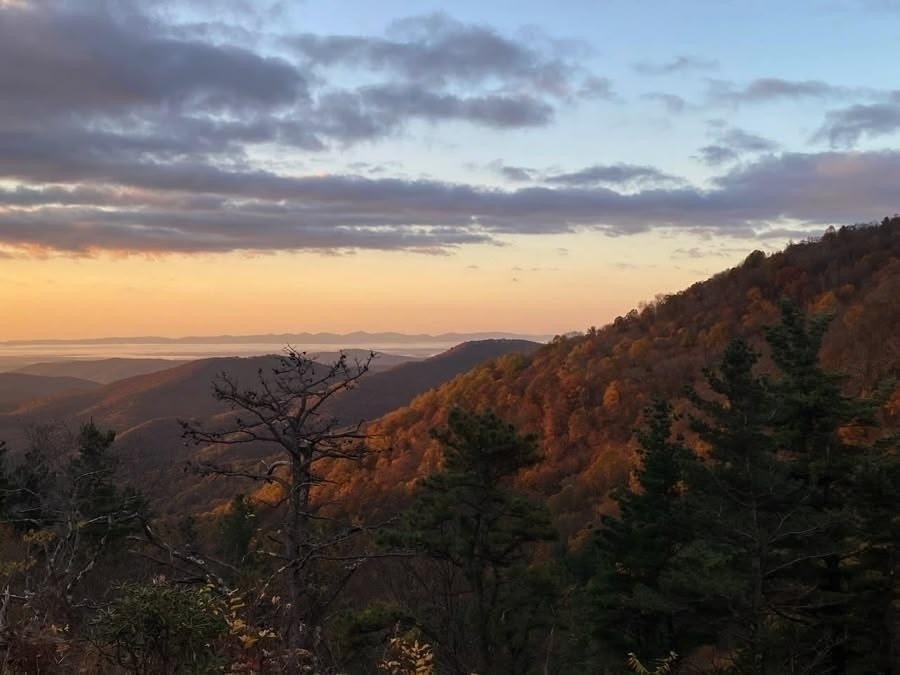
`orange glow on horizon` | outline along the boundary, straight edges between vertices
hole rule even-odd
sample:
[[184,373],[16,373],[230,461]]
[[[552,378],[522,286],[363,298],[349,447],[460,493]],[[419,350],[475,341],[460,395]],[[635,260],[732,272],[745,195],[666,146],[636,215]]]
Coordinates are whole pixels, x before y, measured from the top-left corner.
[[741,254],[725,265],[722,256],[693,262],[706,267],[685,269],[671,261],[672,242],[647,235],[613,238],[584,233],[551,237],[517,238],[504,247],[474,247],[439,256],[407,252],[363,251],[346,255],[311,253],[152,254],[43,255],[0,259],[0,298],[7,310],[0,331],[0,339],[64,339],[150,335],[165,336],[315,332],[392,331],[418,333],[497,331],[552,335],[604,324],[657,293],[676,291],[741,259]]

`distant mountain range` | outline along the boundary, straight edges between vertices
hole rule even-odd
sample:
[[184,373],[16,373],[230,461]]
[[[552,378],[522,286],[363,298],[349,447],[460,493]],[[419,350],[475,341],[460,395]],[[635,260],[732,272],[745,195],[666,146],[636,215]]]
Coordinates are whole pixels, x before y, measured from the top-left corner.
[[[230,415],[228,407],[212,397],[211,382],[223,372],[250,387],[261,373],[279,365],[278,356],[206,358],[101,385],[83,379],[51,377],[18,373],[0,373],[0,390],[2,394],[2,377],[33,379],[32,388],[44,383],[32,399],[16,406],[0,406],[0,439],[6,440],[14,453],[25,446],[29,427],[58,424],[77,429],[78,424],[92,420],[100,426],[117,431],[117,448],[126,475],[137,481],[162,511],[203,508],[228,493],[229,486],[224,483],[211,484],[183,471],[183,463],[205,450],[184,445],[177,419],[195,419],[211,426]],[[507,354],[529,354],[540,348],[540,343],[521,340],[483,340],[464,343],[428,359],[412,360],[390,355],[379,355],[373,362],[372,371],[361,380],[356,388],[335,399],[328,413],[345,421],[372,420],[409,403],[417,396],[486,361]],[[329,363],[337,353],[319,355],[320,362]],[[52,373],[53,363],[37,370]],[[363,354],[357,350],[349,350],[350,358]],[[69,363],[58,364],[68,372]]]
[[175,338],[156,336],[113,337],[78,339],[41,339],[0,341],[2,346],[53,345],[191,344],[229,344],[268,343],[281,345],[290,344],[332,344],[339,347],[343,345],[352,346],[415,343],[458,343],[494,339],[519,339],[537,342],[549,342],[554,335],[526,335],[502,332],[450,333],[433,334],[410,334],[394,332],[373,333],[358,331],[344,334],[332,333],[296,333],[237,335],[191,336]]
[[[66,359],[35,363],[16,369],[11,372],[57,378],[65,377],[78,378],[101,384],[109,384],[116,381],[140,375],[145,375],[176,367],[194,359],[126,358],[109,358],[96,360]],[[379,354],[373,365],[373,370],[381,370],[415,360],[411,357],[392,354]],[[316,353],[317,359],[327,362],[333,361],[339,352]],[[368,352],[364,350],[344,350],[349,358],[362,357]],[[0,389],[0,398],[2,398],[2,389]],[[21,396],[22,401],[27,400]]]

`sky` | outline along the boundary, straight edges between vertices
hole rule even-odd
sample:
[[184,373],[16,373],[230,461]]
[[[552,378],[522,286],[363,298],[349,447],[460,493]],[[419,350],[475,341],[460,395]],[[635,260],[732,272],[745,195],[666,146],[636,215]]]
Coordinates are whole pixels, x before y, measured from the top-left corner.
[[900,211],[900,0],[556,0],[428,1],[372,0],[0,0],[0,304],[0,340],[145,335],[167,336],[332,331],[505,331],[554,335],[601,325],[658,294],[675,292],[739,262],[754,250],[773,251],[837,225],[871,222]]

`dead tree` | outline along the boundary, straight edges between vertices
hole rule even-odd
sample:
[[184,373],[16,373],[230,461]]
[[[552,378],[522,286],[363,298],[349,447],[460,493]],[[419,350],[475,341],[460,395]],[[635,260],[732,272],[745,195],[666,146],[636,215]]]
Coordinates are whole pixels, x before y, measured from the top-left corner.
[[[322,462],[359,460],[366,450],[362,421],[347,425],[332,414],[332,406],[339,393],[355,388],[370,366],[375,353],[362,360],[349,360],[344,353],[330,365],[317,363],[302,352],[288,348],[278,367],[268,370],[260,369],[252,386],[245,388],[225,372],[212,384],[215,399],[228,403],[237,415],[221,429],[211,431],[182,420],[183,436],[194,444],[231,445],[255,445],[271,448],[277,460],[249,469],[242,466],[205,463],[193,465],[200,474],[236,477],[278,486],[283,519],[281,530],[273,535],[279,550],[270,554],[278,560],[274,577],[283,577],[287,597],[284,605],[286,646],[290,649],[315,652],[318,634],[328,605],[336,593],[335,588],[325,588],[319,576],[320,563],[362,528],[354,525],[326,528],[313,498],[313,489],[325,482],[321,472]],[[345,566],[346,576],[338,585],[344,585],[354,566]]]

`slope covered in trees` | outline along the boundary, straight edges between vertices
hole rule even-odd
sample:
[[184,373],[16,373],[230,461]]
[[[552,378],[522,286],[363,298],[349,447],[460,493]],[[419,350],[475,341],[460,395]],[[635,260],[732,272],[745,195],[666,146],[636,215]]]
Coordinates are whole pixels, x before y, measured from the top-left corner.
[[176,367],[180,364],[179,360],[150,358],[107,358],[109,359],[89,360],[84,359],[40,362],[18,368],[13,372],[47,376],[63,376],[76,377],[96,382],[100,384],[107,384],[120,380],[140,375],[144,375]]
[[13,410],[22,404],[32,399],[53,397],[72,392],[92,390],[98,386],[95,382],[88,380],[70,376],[47,376],[13,372],[15,373],[0,373],[0,411]]
[[[453,406],[489,410],[541,439],[542,462],[522,472],[520,485],[546,497],[562,531],[571,537],[610,510],[609,491],[627,483],[636,461],[637,440],[632,434],[652,397],[677,398],[686,385],[701,385],[703,368],[716,360],[732,337],[743,337],[757,349],[764,342],[763,327],[778,322],[780,300],[788,297],[806,312],[834,314],[823,340],[822,356],[825,367],[847,374],[846,390],[856,394],[871,393],[883,380],[900,375],[900,342],[895,338],[900,317],[900,219],[896,217],[873,227],[846,227],[826,233],[821,239],[797,244],[771,256],[755,251],[739,266],[671,296],[662,297],[600,329],[591,328],[585,335],[557,339],[530,355],[507,355],[458,377],[437,390],[421,395],[408,407],[392,412],[372,427],[385,446],[364,472],[332,476],[354,509],[391,500],[438,466],[439,447],[429,430],[442,426]],[[886,424],[896,426],[900,420],[900,388],[885,402]],[[773,366],[764,358],[762,368]]]

